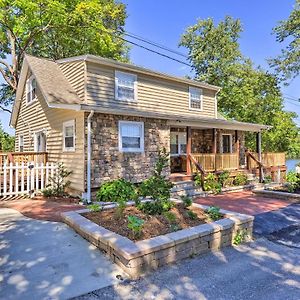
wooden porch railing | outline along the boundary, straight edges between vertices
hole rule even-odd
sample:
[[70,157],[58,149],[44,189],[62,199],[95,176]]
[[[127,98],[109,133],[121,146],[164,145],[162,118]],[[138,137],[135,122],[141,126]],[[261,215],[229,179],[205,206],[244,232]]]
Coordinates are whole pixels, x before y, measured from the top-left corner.
[[[286,164],[286,158],[285,153],[277,153],[265,152],[267,153],[262,153],[262,162],[261,162],[263,167],[272,167],[285,166]],[[248,169],[254,169],[258,167],[258,154],[247,151],[247,155],[249,159],[247,161],[247,165]]]
[[48,152],[10,152],[8,153],[0,152],[0,167],[3,167],[5,161],[7,164],[11,162],[13,163],[17,163],[21,164],[22,162],[27,163],[27,162],[42,163],[46,164],[48,160],[47,153]]
[[[221,154],[219,153],[215,154],[209,153],[205,154],[201,153],[192,154],[192,155],[196,161],[200,164],[205,172],[209,172],[225,170],[237,170],[239,167],[239,157],[237,153],[231,153]],[[197,171],[194,165],[193,164],[192,172],[194,173]]]

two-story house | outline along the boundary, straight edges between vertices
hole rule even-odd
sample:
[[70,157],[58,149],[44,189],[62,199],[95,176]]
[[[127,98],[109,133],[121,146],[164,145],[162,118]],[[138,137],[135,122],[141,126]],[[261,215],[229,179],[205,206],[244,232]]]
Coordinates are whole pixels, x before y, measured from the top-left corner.
[[68,58],[56,61],[25,55],[10,123],[16,130],[16,151],[47,151],[49,162],[63,162],[68,169],[74,171],[70,177],[72,190],[78,194],[98,188],[102,182],[122,177],[136,183],[150,176],[160,148],[165,147],[170,154],[170,167],[167,175],[180,178],[182,174],[191,175],[194,170],[193,160],[197,161],[206,171],[215,171],[224,169],[235,170],[242,168],[245,164],[244,132],[249,131],[260,133],[269,126],[227,120],[218,113],[217,98],[219,87],[196,81],[172,76],[129,64],[91,55]]

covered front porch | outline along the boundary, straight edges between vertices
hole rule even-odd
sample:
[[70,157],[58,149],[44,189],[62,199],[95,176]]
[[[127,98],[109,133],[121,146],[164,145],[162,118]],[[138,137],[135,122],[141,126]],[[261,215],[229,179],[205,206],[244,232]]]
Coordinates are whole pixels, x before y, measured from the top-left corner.
[[[244,123],[224,120],[224,126],[216,124],[215,128],[209,128],[208,123],[203,126],[199,124],[185,126],[179,125],[175,126],[175,123],[170,129],[170,158],[171,180],[176,181],[192,179],[196,173],[202,173],[202,175],[211,172],[219,173],[224,171],[228,171],[233,175],[242,172],[255,174],[262,182],[267,172],[274,180],[275,174],[280,168],[281,176],[285,171],[285,153],[262,153],[261,148],[261,130],[264,129],[263,125],[251,124],[247,128]],[[256,132],[256,151],[251,152],[245,148],[245,135],[246,131]]]

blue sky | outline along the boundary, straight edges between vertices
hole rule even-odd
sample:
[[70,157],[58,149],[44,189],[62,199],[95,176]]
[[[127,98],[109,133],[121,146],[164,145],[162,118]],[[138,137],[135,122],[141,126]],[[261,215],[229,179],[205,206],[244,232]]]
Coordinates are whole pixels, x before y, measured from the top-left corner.
[[[294,0],[255,0],[248,1],[234,0],[188,0],[184,1],[180,0],[165,0],[161,1],[145,0],[126,0],[128,15],[126,23],[126,30],[130,32],[167,46],[170,48],[178,50],[178,43],[181,35],[187,27],[194,24],[198,18],[205,18],[212,17],[217,22],[223,19],[227,15],[241,19],[244,29],[240,41],[242,52],[257,64],[267,68],[266,58],[278,55],[282,46],[275,41],[275,36],[271,34],[273,28],[279,21],[287,18],[292,10],[294,4]],[[185,66],[136,47],[132,47],[130,54],[130,58],[133,63],[147,67],[156,70],[180,76],[188,75],[190,71],[189,68]],[[283,88],[284,94],[291,96],[295,98],[300,98],[300,78],[294,80],[289,86]],[[300,115],[300,104],[287,102],[285,104],[287,110],[294,111]],[[8,124],[9,116],[1,111],[0,114],[1,121],[5,129],[8,130]],[[185,49],[181,48],[179,51],[185,53]],[[296,121],[300,126],[300,118]]]

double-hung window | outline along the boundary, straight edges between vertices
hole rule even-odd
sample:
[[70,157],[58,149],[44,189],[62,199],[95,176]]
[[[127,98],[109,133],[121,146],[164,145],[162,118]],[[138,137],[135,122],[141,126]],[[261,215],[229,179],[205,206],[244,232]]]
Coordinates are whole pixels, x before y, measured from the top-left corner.
[[75,121],[73,120],[69,120],[71,121],[64,122],[63,125],[63,151],[75,151]]
[[203,108],[202,90],[198,88],[193,87],[189,87],[189,108],[193,110],[200,110],[200,112]]
[[26,99],[28,105],[36,99],[36,80],[34,76],[32,74],[32,76],[28,78],[26,85]]
[[141,122],[119,121],[119,150],[122,152],[143,152],[144,150],[144,124],[145,123]]
[[137,76],[133,74],[116,71],[115,74],[115,100],[132,101],[137,101]]

